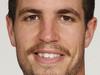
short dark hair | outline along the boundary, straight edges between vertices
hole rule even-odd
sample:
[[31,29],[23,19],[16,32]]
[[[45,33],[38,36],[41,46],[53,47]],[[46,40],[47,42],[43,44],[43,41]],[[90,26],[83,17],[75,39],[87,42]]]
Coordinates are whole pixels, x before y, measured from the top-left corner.
[[83,4],[84,14],[85,23],[87,24],[89,20],[91,20],[93,18],[94,14],[95,4],[95,0],[83,0]]
[[8,5],[8,15],[12,20],[14,23],[16,13],[17,5],[17,0],[9,0]]
[[[96,0],[83,0],[83,4],[82,2],[83,6],[84,14],[85,23],[87,24],[90,19],[92,19],[93,15],[94,15],[95,1]],[[17,1],[19,0],[9,0],[8,6],[9,4],[8,10],[9,8],[8,15],[12,20],[14,22],[16,15]]]

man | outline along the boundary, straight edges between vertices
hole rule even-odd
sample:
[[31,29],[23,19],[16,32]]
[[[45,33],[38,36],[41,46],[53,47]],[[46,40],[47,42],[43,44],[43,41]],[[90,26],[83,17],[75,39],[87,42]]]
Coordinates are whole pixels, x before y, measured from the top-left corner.
[[90,43],[92,39],[96,26],[96,18],[93,16],[94,12],[94,0],[9,0],[9,12],[7,16],[7,26],[10,39],[11,43],[14,47],[16,47],[17,56],[19,64],[24,74],[25,75],[85,75],[84,58],[84,53],[85,49]]

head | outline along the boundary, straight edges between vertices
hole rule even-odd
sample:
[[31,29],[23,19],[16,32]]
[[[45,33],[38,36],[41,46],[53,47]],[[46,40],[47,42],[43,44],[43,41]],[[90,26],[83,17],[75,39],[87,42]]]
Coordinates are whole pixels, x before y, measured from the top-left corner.
[[17,56],[19,64],[24,74],[25,75],[84,75],[84,53],[85,49],[90,43],[92,39],[96,26],[96,19],[93,14],[94,14],[94,0],[9,0],[9,11],[7,17],[7,26],[10,39],[11,43],[14,47],[16,47]]

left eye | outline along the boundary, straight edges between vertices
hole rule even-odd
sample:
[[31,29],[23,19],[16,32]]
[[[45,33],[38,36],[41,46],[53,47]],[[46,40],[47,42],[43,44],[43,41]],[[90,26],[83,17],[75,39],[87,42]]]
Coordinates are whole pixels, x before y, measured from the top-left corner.
[[61,16],[60,17],[61,21],[63,21],[68,22],[66,21],[71,22],[75,20],[72,18],[72,17],[64,15],[63,15]]
[[39,20],[39,16],[37,15],[32,15],[25,17],[24,20],[27,21],[34,21]]

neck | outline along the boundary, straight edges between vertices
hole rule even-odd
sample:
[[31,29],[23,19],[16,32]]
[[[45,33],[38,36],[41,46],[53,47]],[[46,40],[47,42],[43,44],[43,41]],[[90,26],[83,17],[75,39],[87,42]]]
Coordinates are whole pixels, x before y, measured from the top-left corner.
[[77,74],[78,75],[85,75],[85,66],[84,62],[83,62],[79,71]]

